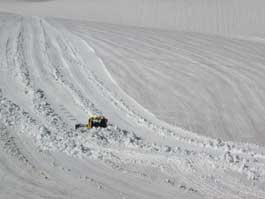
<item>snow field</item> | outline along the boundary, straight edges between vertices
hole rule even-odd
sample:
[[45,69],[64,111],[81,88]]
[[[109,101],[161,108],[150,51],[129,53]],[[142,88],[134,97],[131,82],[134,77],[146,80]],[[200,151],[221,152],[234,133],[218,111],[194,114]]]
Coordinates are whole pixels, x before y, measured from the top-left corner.
[[71,1],[73,0],[37,1],[27,1],[1,0],[1,4],[0,11],[5,12],[10,12],[30,16],[57,17],[107,23],[130,26],[157,28],[161,29],[180,30],[192,32],[198,32],[231,36],[239,35],[243,36],[264,37],[264,29],[265,9],[263,0],[208,0],[145,0],[101,0],[95,1],[79,0]]
[[[0,170],[6,171],[12,163],[17,161],[25,165],[25,174],[15,175],[10,170],[6,175],[7,184],[1,183],[1,187],[4,191],[2,196],[6,198],[29,196],[39,198],[49,196],[53,198],[88,198],[86,196],[106,198],[241,198],[264,198],[265,192],[263,185],[265,181],[265,148],[254,144],[237,143],[204,137],[163,122],[133,99],[127,89],[122,88],[121,79],[113,76],[113,68],[106,67],[104,58],[109,58],[110,46],[109,41],[100,40],[94,36],[94,31],[88,31],[92,36],[88,37],[80,31],[73,32],[67,31],[67,23],[55,22],[61,25],[36,17],[4,16],[1,23],[0,36],[1,50],[0,55],[1,65],[0,86],[0,108],[1,148],[4,152],[0,159],[3,163],[6,157],[10,157],[6,167]],[[110,125],[107,129],[77,130],[73,129],[75,123],[84,120],[91,114],[103,114],[110,118]],[[18,188],[15,193],[10,193],[8,187],[16,184]],[[19,178],[24,187],[18,184],[14,179]],[[86,176],[87,168],[93,177]],[[125,53],[115,49],[114,53]],[[18,173],[22,169],[14,167]],[[27,191],[33,187],[34,192]]]
[[227,38],[218,36],[186,32],[174,32],[135,28],[123,27],[112,25],[84,22],[80,24],[76,21],[52,20],[55,25],[62,23],[71,31],[86,40],[96,51],[108,67],[109,71],[123,91],[151,112],[160,119],[172,124],[197,133],[201,135],[236,141],[253,143],[264,145],[264,95],[264,81],[265,77],[264,64],[264,42],[254,40],[244,40],[237,38]]

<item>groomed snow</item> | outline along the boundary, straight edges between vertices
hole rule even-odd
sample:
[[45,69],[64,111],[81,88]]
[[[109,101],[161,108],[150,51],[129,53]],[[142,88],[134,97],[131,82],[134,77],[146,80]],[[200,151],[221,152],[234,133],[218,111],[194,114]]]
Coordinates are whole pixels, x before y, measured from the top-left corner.
[[[131,1],[111,0],[89,1],[81,0],[29,1],[1,0],[0,11],[20,13],[24,16],[0,13],[0,198],[6,199],[23,198],[83,199],[88,198],[151,198],[185,198],[189,199],[212,198],[240,198],[263,199],[265,195],[265,153],[264,142],[265,108],[264,104],[265,92],[265,61],[263,57],[265,46],[262,36],[264,32],[263,23],[265,19],[263,2],[259,0],[248,1],[204,0],[197,1],[177,0],[141,0]],[[86,123],[88,116],[103,113],[110,121],[107,129],[74,129],[75,123]],[[128,25],[181,30],[186,32],[120,26]],[[105,23],[115,23],[121,25],[110,25]],[[99,22],[79,21],[80,19]],[[39,14],[43,17],[31,17]],[[69,19],[58,19],[54,16]]]
[[8,12],[17,13],[30,16],[34,15],[41,16],[61,17],[71,19],[79,19],[98,22],[102,22],[123,25],[147,27],[166,29],[219,34],[224,35],[237,35],[246,36],[263,37],[265,32],[265,4],[264,0],[73,0],[1,0],[0,12]]
[[264,63],[265,43],[261,41],[222,37],[213,35],[184,32],[175,32],[136,28],[123,27],[112,25],[93,23],[80,23],[76,21],[52,20],[53,24],[63,23],[65,27],[85,40],[94,48],[119,86],[130,96],[159,118],[172,124],[197,133],[201,135],[241,142],[249,142],[264,145],[265,141],[265,108],[264,104],[265,98],[265,70]]

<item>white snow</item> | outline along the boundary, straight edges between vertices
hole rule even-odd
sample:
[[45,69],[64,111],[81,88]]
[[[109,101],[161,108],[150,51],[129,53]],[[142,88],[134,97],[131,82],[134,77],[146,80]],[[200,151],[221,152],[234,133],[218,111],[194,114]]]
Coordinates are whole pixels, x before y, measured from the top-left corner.
[[[243,18],[242,10],[262,10],[261,1],[257,1],[249,6],[247,1],[242,1],[235,16],[229,11],[239,2],[201,1],[197,5],[192,1],[157,1],[136,1],[131,6],[139,5],[143,9],[151,9],[141,14],[152,13],[152,2],[157,10],[169,9],[165,18],[160,18],[154,24],[150,23],[154,18],[143,17],[143,21],[139,21],[138,14],[131,18],[133,13],[127,12],[130,5],[124,3],[118,8],[114,8],[120,1],[79,1],[78,7],[73,8],[72,17],[68,12],[73,3],[67,0],[63,2],[58,1],[2,1],[0,10],[19,13],[24,15],[0,14],[0,180],[0,198],[6,199],[21,198],[145,198],[257,198],[261,199],[265,197],[265,154],[264,141],[265,109],[264,103],[265,90],[264,43],[262,38],[246,37],[248,35],[254,36],[261,35],[263,30],[259,25],[264,21],[263,14],[251,15],[257,20],[251,29],[248,15]],[[109,120],[109,126],[105,129],[98,128],[74,130],[75,123],[86,123],[88,117],[96,114],[104,114]],[[170,21],[171,17],[180,19],[192,13],[191,21],[180,21],[186,26],[163,24],[160,20]],[[121,26],[121,24],[198,31],[202,33],[162,30]],[[184,7],[190,5],[189,9],[178,16],[174,14],[170,6],[173,2]],[[217,16],[227,14],[227,18],[214,18],[216,12],[210,8],[221,5],[222,11]],[[94,6],[85,8],[95,11],[89,14],[81,10],[78,16],[76,9],[88,4]],[[120,16],[128,16],[123,20],[108,16],[118,10],[125,12]],[[212,20],[200,23],[204,16],[208,16],[214,11]],[[100,21],[104,23],[73,20],[74,18]],[[106,8],[110,8],[101,19],[99,13]],[[204,14],[199,19],[194,9]],[[72,19],[58,19],[53,16],[67,17]],[[241,28],[231,27],[230,23],[235,23]],[[213,27],[217,24],[226,25],[221,28]],[[226,37],[237,34],[245,37]],[[62,5],[62,11],[58,11],[58,5]],[[116,23],[120,25],[110,25],[105,22]],[[153,14],[155,18],[162,15]],[[45,18],[30,15],[41,15]]]
[[1,0],[0,11],[17,13],[30,16],[34,15],[41,16],[45,16],[60,17],[72,19],[78,19],[124,25],[159,28],[164,29],[179,30],[219,34],[224,35],[235,35],[263,37],[265,32],[265,5],[264,0]]
[[[74,21],[65,23],[70,30],[84,39],[95,49],[122,90],[158,117],[172,124],[203,135],[230,140],[256,143],[261,145],[265,143],[264,131],[265,127],[265,111],[264,106],[265,86],[264,47],[264,43],[260,42],[195,33],[158,31],[115,26],[111,25],[91,23],[85,23],[81,25]],[[89,31],[89,35],[84,34]]]

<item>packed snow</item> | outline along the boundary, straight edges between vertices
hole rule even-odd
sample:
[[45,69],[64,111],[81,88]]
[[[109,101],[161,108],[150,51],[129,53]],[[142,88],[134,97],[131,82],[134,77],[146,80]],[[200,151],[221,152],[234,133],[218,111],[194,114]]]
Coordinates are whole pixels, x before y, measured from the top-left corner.
[[250,142],[264,145],[265,141],[264,131],[265,127],[265,74],[264,43],[253,41],[187,32],[173,32],[122,27],[104,24],[86,23],[81,24],[74,21],[61,21],[76,34],[86,40],[103,60],[111,74],[125,92],[159,118],[172,124],[203,135],[241,142]]
[[[76,20],[47,17],[25,16],[1,13],[0,18],[0,182],[0,198],[6,199],[21,198],[52,198],[56,199],[79,198],[180,198],[196,199],[205,198],[244,198],[263,199],[265,195],[265,155],[264,140],[265,110],[264,101],[265,93],[264,40],[257,39],[242,37],[226,37],[218,35],[201,33],[140,28]],[[109,120],[108,128],[74,129],[75,123],[86,123],[88,118],[93,115],[105,115]],[[3,1],[3,8],[6,12],[11,4],[19,6],[24,1]],[[29,6],[50,5],[61,1],[48,1],[28,3]]]
[[182,30],[187,31],[226,35],[236,35],[258,37],[263,37],[265,32],[265,5],[264,0],[73,0],[0,0],[0,11],[5,12],[17,13],[30,16],[34,15],[46,17],[46,16],[59,17],[71,19],[82,19],[82,20],[124,25],[158,28],[161,29]]

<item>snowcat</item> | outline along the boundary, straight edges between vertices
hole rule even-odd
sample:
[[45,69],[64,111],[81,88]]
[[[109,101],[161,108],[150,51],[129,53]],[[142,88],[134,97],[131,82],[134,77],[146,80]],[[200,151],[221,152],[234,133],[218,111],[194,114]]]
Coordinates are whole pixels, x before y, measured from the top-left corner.
[[75,129],[82,128],[80,127],[85,127],[89,129],[94,128],[92,127],[96,127],[97,129],[97,127],[106,128],[107,126],[108,119],[106,117],[102,116],[93,116],[88,119],[88,123],[86,124],[77,124],[75,125]]

